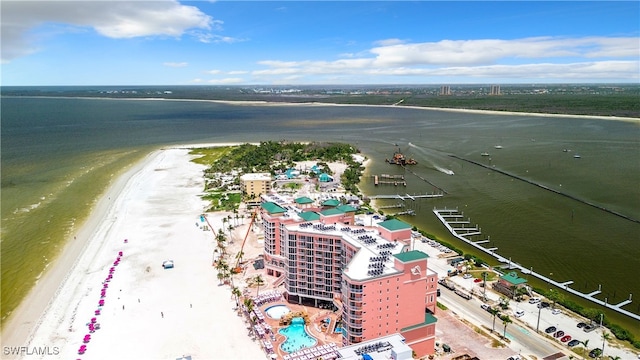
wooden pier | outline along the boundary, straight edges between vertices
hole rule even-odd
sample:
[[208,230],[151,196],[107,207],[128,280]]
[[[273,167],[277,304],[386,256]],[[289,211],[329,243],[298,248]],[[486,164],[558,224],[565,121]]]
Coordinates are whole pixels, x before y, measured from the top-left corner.
[[[392,185],[396,186],[401,185],[406,187],[407,185],[406,181],[404,181],[404,176],[400,175],[395,175],[393,176],[385,174],[383,174],[379,176],[378,175],[374,175],[374,184],[375,186],[382,185]],[[384,179],[388,179],[386,180],[381,180],[381,178]]]

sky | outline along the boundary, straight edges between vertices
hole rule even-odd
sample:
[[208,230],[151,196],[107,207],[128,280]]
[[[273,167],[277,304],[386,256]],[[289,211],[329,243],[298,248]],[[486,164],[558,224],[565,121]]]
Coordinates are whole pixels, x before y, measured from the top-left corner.
[[554,83],[640,83],[640,2],[636,1],[531,1],[472,1],[315,1],[197,1],[153,0],[103,1],[75,0],[65,1],[1,0],[1,85],[7,86],[88,85],[274,85],[373,84],[509,84]]

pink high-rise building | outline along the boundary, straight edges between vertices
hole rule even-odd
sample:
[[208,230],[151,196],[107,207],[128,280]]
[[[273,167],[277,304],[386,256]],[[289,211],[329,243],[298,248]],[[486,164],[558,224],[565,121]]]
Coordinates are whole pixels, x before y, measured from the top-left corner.
[[286,298],[291,302],[327,308],[337,308],[342,315],[343,345],[351,345],[389,335],[399,333],[418,356],[433,354],[435,342],[437,274],[428,268],[428,256],[423,252],[411,250],[411,225],[396,219],[381,222],[374,226],[355,226],[355,208],[336,202],[326,202],[314,208],[306,199],[297,199],[292,205],[279,205],[274,202],[263,202],[261,206],[262,225],[264,229],[265,267],[268,274],[278,277],[276,284],[284,284]]

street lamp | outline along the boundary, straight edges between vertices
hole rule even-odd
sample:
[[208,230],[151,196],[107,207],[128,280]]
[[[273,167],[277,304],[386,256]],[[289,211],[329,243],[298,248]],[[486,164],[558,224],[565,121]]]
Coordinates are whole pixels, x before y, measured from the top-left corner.
[[536,333],[537,332],[539,332],[540,317],[541,315],[542,306],[538,306],[539,310],[537,321]]
[[483,298],[485,302],[487,300],[486,295],[486,279],[487,273],[485,272],[482,273],[483,279]]

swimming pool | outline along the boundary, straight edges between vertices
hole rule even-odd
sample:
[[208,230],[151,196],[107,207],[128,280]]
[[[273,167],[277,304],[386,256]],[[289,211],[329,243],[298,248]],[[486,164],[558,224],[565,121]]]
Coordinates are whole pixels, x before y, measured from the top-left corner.
[[284,351],[290,353],[306,348],[314,346],[317,342],[317,340],[306,333],[304,319],[300,317],[294,317],[292,320],[290,325],[285,328],[279,330],[279,333],[286,336],[286,341],[279,346]]
[[285,305],[275,305],[265,309],[266,314],[270,317],[278,320],[284,315],[290,312],[290,309]]

